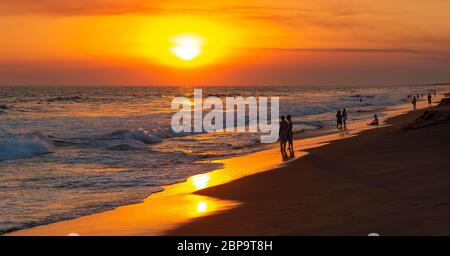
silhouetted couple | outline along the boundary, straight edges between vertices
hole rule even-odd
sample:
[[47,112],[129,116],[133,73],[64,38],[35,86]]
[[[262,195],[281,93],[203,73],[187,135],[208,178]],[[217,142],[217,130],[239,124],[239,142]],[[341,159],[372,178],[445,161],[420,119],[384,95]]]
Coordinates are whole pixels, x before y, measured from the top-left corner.
[[339,129],[343,129],[341,128],[347,129],[346,123],[347,119],[347,113],[346,108],[344,108],[341,113],[341,109],[340,111],[339,109],[336,115],[336,127]]
[[280,150],[281,152],[285,152],[286,150],[286,145],[288,142],[288,150],[293,151],[293,126],[291,118],[290,114],[289,116],[288,114],[286,119],[285,116],[281,116],[281,119],[279,129]]

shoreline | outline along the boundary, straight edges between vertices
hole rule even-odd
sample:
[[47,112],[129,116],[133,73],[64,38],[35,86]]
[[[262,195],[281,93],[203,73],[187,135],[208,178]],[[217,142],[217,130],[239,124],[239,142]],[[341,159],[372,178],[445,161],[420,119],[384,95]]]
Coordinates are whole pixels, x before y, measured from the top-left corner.
[[[300,149],[295,150],[296,155],[290,159],[281,159],[277,145],[256,152],[241,156],[212,161],[224,164],[224,167],[210,172],[189,177],[185,182],[164,186],[164,191],[152,194],[140,203],[121,206],[109,211],[89,215],[73,219],[6,233],[6,235],[66,235],[70,233],[76,233],[80,235],[159,235],[164,234],[202,217],[219,214],[227,210],[234,209],[240,205],[240,201],[232,200],[223,200],[201,195],[202,190],[232,182],[248,176],[273,170],[284,166],[292,161],[308,154],[305,150],[310,150],[328,144],[332,141],[352,137],[365,130],[375,128],[366,126],[366,120],[350,124],[353,129],[343,132],[323,129],[320,133],[326,133],[319,136],[304,138],[295,141],[296,148],[301,143]],[[383,119],[402,114],[410,108],[409,103],[386,109],[387,115]],[[303,136],[307,133],[301,133],[296,136]],[[186,209],[180,213],[180,208]]]

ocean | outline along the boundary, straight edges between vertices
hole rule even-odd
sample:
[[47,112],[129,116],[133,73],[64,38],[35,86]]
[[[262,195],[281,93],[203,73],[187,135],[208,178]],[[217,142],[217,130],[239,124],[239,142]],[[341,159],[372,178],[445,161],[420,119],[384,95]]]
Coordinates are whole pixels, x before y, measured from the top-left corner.
[[[150,194],[161,190],[163,185],[180,182],[195,174],[207,172],[221,167],[212,160],[250,153],[268,147],[259,142],[259,134],[239,133],[175,133],[170,127],[171,118],[174,112],[170,108],[172,99],[177,96],[193,97],[194,87],[63,87],[33,87],[5,86],[0,89],[0,233],[73,218],[107,210],[121,205],[139,202]],[[405,103],[407,94],[425,94],[428,89],[447,90],[449,86],[417,86],[354,88],[304,87],[203,87],[203,95],[220,97],[255,96],[280,97],[280,115],[293,115],[294,132],[299,133],[308,130],[319,130],[334,124],[336,111],[345,107],[348,111],[350,124],[353,120],[369,119],[374,113],[380,114],[385,108]]]

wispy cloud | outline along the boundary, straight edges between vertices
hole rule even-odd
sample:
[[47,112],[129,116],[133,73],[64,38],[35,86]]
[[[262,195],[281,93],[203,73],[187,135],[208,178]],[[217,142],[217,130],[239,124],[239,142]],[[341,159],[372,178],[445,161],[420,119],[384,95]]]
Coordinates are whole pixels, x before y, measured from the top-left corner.
[[361,12],[353,7],[344,7],[331,9],[325,12],[316,8],[285,7],[282,2],[269,5],[260,5],[256,4],[248,5],[238,5],[230,3],[211,4],[211,1],[203,1],[209,4],[202,4],[202,1],[197,1],[196,4],[188,4],[184,1],[179,1],[179,3],[170,5],[165,3],[167,1],[149,0],[74,0],[69,1],[53,0],[16,0],[14,1],[0,1],[0,14],[5,15],[54,15],[58,16],[75,15],[113,15],[136,14],[148,15],[157,14],[201,14],[214,15],[245,16],[257,19],[293,19],[314,14],[326,14],[330,11],[337,16],[343,17],[352,16]]
[[450,52],[444,51],[433,50],[425,49],[403,48],[255,48],[249,49],[246,50],[255,50],[276,51],[299,52],[331,52],[354,53],[380,53],[403,54],[408,54],[425,55],[448,56],[450,55]]

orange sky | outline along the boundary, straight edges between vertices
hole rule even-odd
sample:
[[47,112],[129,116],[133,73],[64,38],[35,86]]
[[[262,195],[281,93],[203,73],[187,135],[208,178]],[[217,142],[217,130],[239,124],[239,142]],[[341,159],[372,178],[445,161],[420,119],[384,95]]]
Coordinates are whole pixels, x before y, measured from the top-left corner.
[[[257,0],[230,0],[226,1],[186,0],[74,0],[70,1],[50,0],[13,0],[0,2],[0,85],[86,85],[107,84],[120,85],[363,85],[450,82],[450,19],[448,15],[450,0],[376,0],[339,1],[323,0],[281,0],[277,1]],[[191,61],[184,61],[178,58],[170,51],[174,38],[181,35],[194,35],[202,40],[201,53]]]

